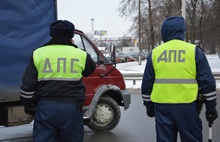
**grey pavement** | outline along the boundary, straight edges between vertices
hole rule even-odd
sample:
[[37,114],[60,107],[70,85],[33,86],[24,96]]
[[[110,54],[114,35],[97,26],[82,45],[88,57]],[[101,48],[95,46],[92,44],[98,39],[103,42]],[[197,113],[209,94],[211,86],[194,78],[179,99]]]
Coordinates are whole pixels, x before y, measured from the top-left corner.
[[[136,90],[129,90],[132,94],[131,99],[131,104],[129,109],[124,111],[123,107],[121,107],[121,120],[116,128],[109,132],[96,132],[91,130],[85,126],[84,142],[155,142],[156,138],[155,125],[154,118],[147,117],[145,107],[144,108],[139,88]],[[33,123],[29,124],[11,127],[0,127],[0,142],[32,142],[32,133]],[[219,142],[220,138],[220,117],[215,122],[212,129],[213,133],[213,142]],[[204,142],[208,140],[208,124],[205,118],[205,109],[204,107],[200,115],[203,123],[203,130]],[[218,112],[220,115],[220,99],[218,99]],[[180,142],[180,140],[177,141]],[[218,95],[219,97],[219,92]]]

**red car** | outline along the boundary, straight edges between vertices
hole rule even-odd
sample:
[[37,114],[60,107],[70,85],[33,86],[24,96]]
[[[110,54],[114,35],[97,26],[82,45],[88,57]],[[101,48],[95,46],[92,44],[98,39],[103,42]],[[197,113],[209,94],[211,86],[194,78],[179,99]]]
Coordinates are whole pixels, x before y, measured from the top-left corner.
[[137,59],[131,56],[124,53],[117,53],[116,57],[120,58],[121,60],[121,62],[126,62],[137,61]]
[[130,62],[137,61],[137,59],[132,57],[128,55],[127,56],[127,61]]
[[121,63],[122,61],[119,57],[115,57],[116,63]]

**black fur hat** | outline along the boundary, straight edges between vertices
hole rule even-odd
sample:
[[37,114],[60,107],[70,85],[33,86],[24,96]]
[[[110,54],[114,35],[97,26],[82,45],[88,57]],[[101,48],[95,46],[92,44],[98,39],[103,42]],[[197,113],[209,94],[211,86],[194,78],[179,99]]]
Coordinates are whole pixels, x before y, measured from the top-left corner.
[[50,36],[53,37],[68,38],[72,38],[74,36],[74,32],[75,28],[74,24],[66,20],[59,20],[55,22],[50,25]]

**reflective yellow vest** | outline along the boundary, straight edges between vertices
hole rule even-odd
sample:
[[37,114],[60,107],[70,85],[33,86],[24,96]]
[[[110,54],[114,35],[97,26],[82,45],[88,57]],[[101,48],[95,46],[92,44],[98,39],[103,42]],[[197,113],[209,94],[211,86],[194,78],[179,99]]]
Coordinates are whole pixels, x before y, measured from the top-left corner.
[[39,48],[34,51],[33,56],[34,64],[38,71],[38,81],[54,80],[71,81],[77,81],[81,79],[82,77],[82,71],[84,70],[86,62],[86,56],[87,56],[86,52],[85,52],[80,49],[71,46],[65,45],[49,45]]
[[151,101],[157,103],[189,103],[194,101],[197,99],[198,85],[196,79],[196,68],[195,53],[196,45],[191,44],[180,40],[171,40],[153,49],[152,54],[152,58],[153,66],[155,74],[155,80],[152,91],[151,96]]

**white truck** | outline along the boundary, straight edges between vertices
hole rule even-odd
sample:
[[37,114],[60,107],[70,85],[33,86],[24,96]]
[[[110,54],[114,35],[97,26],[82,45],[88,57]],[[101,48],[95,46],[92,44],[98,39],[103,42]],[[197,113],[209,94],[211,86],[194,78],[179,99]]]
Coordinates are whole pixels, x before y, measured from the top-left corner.
[[139,52],[139,47],[122,47],[122,52],[126,54],[129,54],[133,52]]

